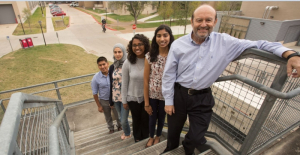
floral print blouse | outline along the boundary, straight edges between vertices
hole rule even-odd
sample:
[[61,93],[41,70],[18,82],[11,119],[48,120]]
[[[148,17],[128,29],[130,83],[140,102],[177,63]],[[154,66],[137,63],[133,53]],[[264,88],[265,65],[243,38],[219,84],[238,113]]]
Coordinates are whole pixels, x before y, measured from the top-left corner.
[[164,100],[164,98],[162,94],[162,77],[166,61],[167,57],[164,57],[160,55],[158,55],[157,60],[156,62],[150,62],[150,54],[149,51],[146,55],[146,58],[149,64],[151,65],[149,79],[149,97],[152,99]]
[[112,101],[115,102],[122,102],[121,90],[122,80],[122,68],[120,67],[115,69],[114,68],[113,74],[113,78],[112,76],[113,81],[112,90]]

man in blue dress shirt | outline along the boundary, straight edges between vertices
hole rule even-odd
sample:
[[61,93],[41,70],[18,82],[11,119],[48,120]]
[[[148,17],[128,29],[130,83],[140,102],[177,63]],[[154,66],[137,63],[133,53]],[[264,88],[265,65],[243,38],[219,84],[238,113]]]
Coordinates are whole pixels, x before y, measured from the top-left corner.
[[[107,59],[104,57],[99,57],[97,60],[97,64],[100,71],[94,75],[91,84],[94,99],[98,107],[98,111],[102,113],[103,112],[104,112],[106,123],[107,121],[108,129],[110,130],[109,133],[114,133],[114,129],[113,120],[111,114],[111,109],[117,120],[117,126],[119,131],[122,130],[121,125],[116,109],[112,107],[111,108],[109,104],[110,86],[110,81],[108,73],[108,69],[109,65]],[[99,97],[98,95],[99,92]]]
[[[193,28],[192,32],[174,41],[169,51],[162,80],[162,92],[165,99],[165,110],[167,114],[168,124],[168,129],[167,146],[164,152],[172,150],[179,146],[180,134],[188,114],[190,123],[189,130],[182,143],[185,150],[186,155],[194,154],[194,148],[206,143],[204,135],[208,128],[212,114],[212,109],[215,103],[211,91],[210,87],[222,73],[230,62],[239,56],[245,49],[252,48],[256,48],[268,51],[280,57],[286,58],[293,53],[293,56],[288,60],[287,67],[287,72],[288,76],[299,77],[300,73],[300,58],[295,52],[283,46],[279,43],[274,43],[266,41],[258,41],[242,40],[232,37],[228,34],[212,32],[217,22],[217,17],[215,9],[208,5],[200,5],[194,12],[191,19],[191,24]],[[296,69],[297,73],[292,73],[292,69]]]

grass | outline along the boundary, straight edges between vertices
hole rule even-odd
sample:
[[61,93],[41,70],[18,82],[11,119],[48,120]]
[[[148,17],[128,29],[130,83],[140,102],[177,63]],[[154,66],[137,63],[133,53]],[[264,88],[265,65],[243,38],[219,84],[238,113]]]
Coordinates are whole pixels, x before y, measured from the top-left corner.
[[[40,19],[42,22],[42,26],[44,34],[45,33],[47,32],[46,27],[46,12],[44,8],[44,16],[43,18],[42,13],[40,7],[38,7],[35,12],[31,15],[30,22],[30,28],[27,19],[23,24],[24,29],[25,33],[25,35],[32,34],[36,34],[41,33],[41,28],[39,23],[38,22]],[[13,35],[24,35],[24,33],[20,22],[13,33]],[[31,26],[31,31],[30,29]]]
[[[163,17],[159,15],[158,16],[151,18],[145,21],[152,21],[163,20]],[[170,19],[166,19],[166,21],[168,20]]]
[[125,30],[125,28],[124,27],[116,26],[111,27],[116,30]]
[[[134,21],[134,17],[130,15],[122,15],[112,14],[108,14],[107,16],[116,20],[119,20],[121,22],[127,22]],[[141,19],[152,15],[154,14],[147,14],[149,15],[142,14],[138,16],[138,19]]]
[[[75,7],[75,8],[84,12],[91,15],[92,16],[100,23],[101,23],[102,19],[100,18],[102,17],[94,14],[92,14],[84,9],[77,7]],[[107,25],[108,24],[111,24],[113,22],[109,20],[106,20]],[[104,15],[103,17],[105,17]]]
[[92,8],[87,8],[86,10],[92,11],[96,13],[106,13],[106,11],[101,9],[97,9],[93,10]]
[[61,27],[57,27],[56,23],[55,22],[55,21],[60,20],[62,20],[62,17],[54,17],[53,16],[52,21],[54,28],[54,30],[57,31],[61,30],[66,29],[69,24],[69,16],[64,16],[63,20],[64,24],[65,25]]
[[[156,22],[154,23],[145,23],[137,24],[137,28],[152,28],[160,26],[162,24],[164,24],[164,22]],[[171,26],[178,26],[180,25],[178,21],[172,21]],[[170,22],[166,21],[165,24],[166,25],[170,26]],[[187,23],[190,24],[190,20],[187,20]]]
[[[94,55],[85,53],[81,47],[67,44],[49,44],[46,46],[36,46],[32,48],[18,50],[10,53],[0,58],[0,72],[6,74],[0,74],[0,91],[9,90],[17,88],[24,87],[47,82],[78,76],[99,72],[99,70],[96,64],[96,60],[98,57]],[[92,98],[90,83],[80,85],[61,89],[60,90],[61,96],[64,104],[66,104],[86,99]],[[21,91],[25,93],[30,93],[54,88],[53,84],[40,87],[27,89]],[[59,87],[67,85],[91,80],[93,77],[87,77],[81,81],[75,80],[59,83],[58,84]],[[56,91],[55,90],[38,94],[36,95],[53,98],[56,98]],[[1,99],[9,98],[13,92],[12,93],[0,94]],[[0,122],[1,122],[3,115],[2,107],[0,110]],[[7,106],[8,102],[4,101],[4,106]]]
[[174,35],[174,38],[175,40],[181,37],[182,36],[186,35],[184,34],[177,34],[179,35]]

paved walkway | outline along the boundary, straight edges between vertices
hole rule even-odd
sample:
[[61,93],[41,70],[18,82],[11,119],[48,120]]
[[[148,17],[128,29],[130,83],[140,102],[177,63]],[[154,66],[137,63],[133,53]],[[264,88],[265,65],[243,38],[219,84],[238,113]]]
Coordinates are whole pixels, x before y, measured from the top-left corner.
[[157,14],[155,14],[150,16],[137,20],[137,21],[141,22],[145,22],[147,20],[155,17],[159,15]]
[[52,21],[52,17],[53,17],[51,13],[50,12],[50,8],[48,7],[46,7],[46,23],[47,33],[56,31],[54,29],[54,27]]

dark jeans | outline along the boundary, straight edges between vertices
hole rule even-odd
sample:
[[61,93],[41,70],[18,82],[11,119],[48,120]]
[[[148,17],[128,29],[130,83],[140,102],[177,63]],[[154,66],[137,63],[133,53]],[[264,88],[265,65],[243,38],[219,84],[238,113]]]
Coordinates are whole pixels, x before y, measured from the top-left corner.
[[202,94],[188,95],[187,90],[182,87],[178,85],[174,87],[175,92],[174,95],[174,100],[175,114],[169,115],[167,116],[168,124],[168,129],[167,146],[164,152],[172,150],[179,146],[180,135],[188,114],[189,118],[189,130],[185,137],[184,141],[182,143],[185,150],[185,154],[188,155],[193,154],[196,147],[206,143],[206,140],[204,136],[208,128],[211,119],[212,113],[212,108],[215,103],[211,91]]
[[156,122],[158,119],[157,128],[156,136],[161,136],[161,135],[165,120],[165,116],[166,114],[164,109],[165,105],[165,101],[156,99],[153,99],[149,98],[149,102],[152,108],[152,112],[153,111],[151,116],[149,116],[149,125],[150,137],[152,138],[154,137]]
[[140,141],[149,137],[149,116],[147,112],[145,111],[144,106],[144,102],[140,103],[136,102],[128,102],[128,105],[130,109],[132,116],[133,124],[132,122],[133,130],[133,135],[136,142],[139,141]]

